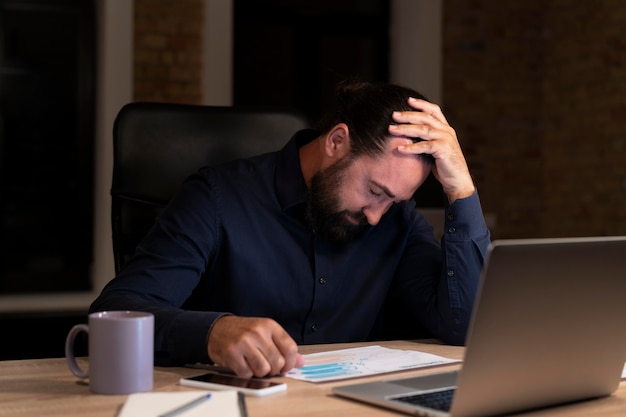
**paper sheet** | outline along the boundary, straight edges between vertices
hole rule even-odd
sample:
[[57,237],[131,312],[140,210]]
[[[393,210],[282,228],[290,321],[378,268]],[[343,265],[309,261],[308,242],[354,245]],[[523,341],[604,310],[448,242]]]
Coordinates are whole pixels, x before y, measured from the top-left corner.
[[[210,391],[198,390],[193,391],[175,392],[155,392],[130,394],[117,417],[156,417],[207,394]],[[237,392],[233,391],[211,391],[211,398],[192,408],[184,412],[181,416],[188,417],[204,417],[209,416],[232,417],[243,417],[239,407],[239,400]]]
[[444,364],[457,362],[461,361],[422,352],[387,348],[376,345],[367,347],[345,349],[313,354],[304,355],[305,365],[301,368],[290,371],[286,376],[295,379],[313,382],[321,382],[359,377],[363,376]]

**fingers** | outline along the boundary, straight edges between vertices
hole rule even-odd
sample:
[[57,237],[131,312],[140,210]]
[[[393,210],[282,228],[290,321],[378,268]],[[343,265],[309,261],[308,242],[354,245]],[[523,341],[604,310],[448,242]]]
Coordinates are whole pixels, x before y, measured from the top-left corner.
[[392,119],[399,124],[389,126],[390,134],[397,137],[417,138],[423,139],[420,141],[406,144],[397,148],[398,152],[408,154],[431,154],[435,159],[435,165],[432,172],[442,186],[451,203],[459,198],[467,197],[473,193],[475,189],[469,170],[455,131],[448,123],[439,106],[425,101],[412,98],[408,100],[409,105],[417,111],[393,112]]
[[424,100],[413,98],[412,97],[408,99],[408,104],[412,107],[424,114],[428,115],[442,123],[448,123],[441,109],[437,104],[429,102]]
[[456,132],[448,123],[439,106],[424,100],[409,98],[408,102],[410,106],[420,111],[397,111],[392,113],[392,119],[399,124],[389,126],[389,132],[394,136],[412,138],[419,138],[423,141],[416,142],[399,147],[399,151],[405,153],[425,153],[433,155],[436,158],[443,158],[451,154],[457,154],[461,153],[460,146],[457,139]]
[[296,360],[296,364],[295,362],[294,368],[300,368],[304,366],[305,362],[304,358],[302,355],[298,354]]
[[244,377],[260,377],[285,373],[297,365],[302,366],[297,344],[281,326],[273,320],[265,318],[257,318],[230,316],[225,316],[216,321],[209,336],[208,349],[209,355],[214,362],[230,368],[238,375]]
[[273,369],[272,374],[284,374],[295,367],[297,368],[302,366],[304,361],[302,357],[298,352],[298,347],[294,340],[283,330],[274,335],[274,342],[281,357],[283,364],[283,366],[278,369]]
[[401,124],[389,126],[389,131],[391,135],[399,137],[418,138],[423,140],[397,148],[400,152],[405,153],[420,154],[424,153],[433,155],[436,158],[443,158],[452,153],[456,153],[460,152],[460,147],[458,143],[455,130],[446,123],[448,122],[442,122],[434,116],[418,112],[394,112],[392,118]]
[[420,111],[397,111],[392,114],[393,120],[399,124],[391,125],[389,129],[390,133],[395,136],[401,136],[411,138],[420,138],[426,141],[436,139],[442,139],[453,135],[456,140],[456,135],[453,129],[449,125],[439,106],[435,104],[425,101],[411,98],[408,102],[414,108]]

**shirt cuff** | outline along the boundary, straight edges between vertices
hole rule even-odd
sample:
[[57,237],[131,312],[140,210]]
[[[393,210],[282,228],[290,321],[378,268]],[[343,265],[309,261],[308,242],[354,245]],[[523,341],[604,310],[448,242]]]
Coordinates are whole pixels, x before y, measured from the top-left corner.
[[205,312],[197,311],[183,311],[175,320],[169,335],[169,351],[172,352],[173,358],[177,363],[201,362],[205,363],[209,362],[207,339],[209,331],[217,318],[221,317],[220,313]]
[[450,205],[445,208],[444,233],[447,240],[453,240],[476,239],[482,237],[488,232],[477,191],[470,196],[456,200]]

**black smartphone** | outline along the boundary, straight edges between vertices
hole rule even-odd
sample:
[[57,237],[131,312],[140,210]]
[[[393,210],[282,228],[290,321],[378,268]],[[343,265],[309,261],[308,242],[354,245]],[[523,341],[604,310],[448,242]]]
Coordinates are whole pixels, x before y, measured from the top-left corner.
[[287,389],[287,384],[280,382],[274,382],[270,380],[253,378],[245,378],[229,375],[214,373],[208,373],[200,375],[180,378],[180,384],[182,385],[205,389],[225,390],[234,389],[247,395],[256,396],[262,396],[283,391]]

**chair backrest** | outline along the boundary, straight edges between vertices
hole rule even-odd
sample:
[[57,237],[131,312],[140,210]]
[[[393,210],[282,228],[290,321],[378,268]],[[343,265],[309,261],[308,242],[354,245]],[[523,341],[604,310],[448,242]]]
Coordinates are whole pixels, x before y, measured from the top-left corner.
[[134,102],[126,105],[120,110],[114,124],[113,135],[114,145],[111,216],[115,269],[117,273],[133,254],[137,245],[154,223],[156,218],[186,178],[202,166],[215,164],[238,158],[251,156],[281,149],[296,131],[310,126],[308,119],[295,110],[279,108],[246,108],[159,103]]

